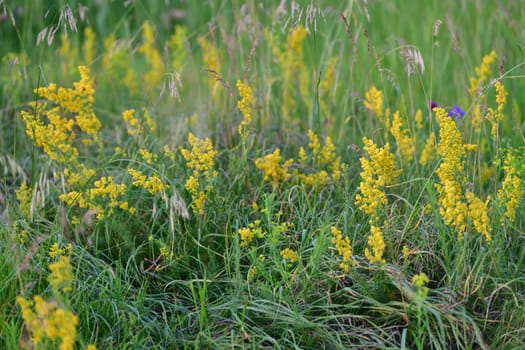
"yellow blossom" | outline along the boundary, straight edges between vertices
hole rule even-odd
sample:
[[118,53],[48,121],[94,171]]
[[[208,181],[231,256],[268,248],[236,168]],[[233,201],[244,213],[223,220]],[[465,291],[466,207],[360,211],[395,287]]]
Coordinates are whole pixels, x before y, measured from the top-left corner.
[[59,350],[73,350],[76,336],[76,327],[78,324],[78,317],[71,312],[63,308],[55,301],[46,301],[41,296],[35,295],[33,301],[29,301],[19,295],[16,299],[22,310],[22,318],[30,335],[33,344],[36,348],[45,337],[51,340],[60,340]]
[[365,248],[365,257],[373,264],[377,263],[382,264],[386,262],[383,256],[384,251],[386,247],[386,245],[383,238],[383,234],[379,228],[373,225],[370,227],[371,232],[368,238],[368,243],[369,247]]
[[350,266],[354,263],[352,259],[352,250],[349,238],[343,236],[342,232],[333,225],[331,228],[332,237],[332,241],[337,249],[338,253],[342,258],[342,262],[339,267],[345,272],[349,272]]
[[170,55],[172,63],[172,67],[175,72],[180,72],[187,55],[187,51],[185,41],[187,30],[185,27],[178,25],[175,26],[174,34],[171,35],[168,43],[168,47],[170,51]]
[[137,51],[144,56],[149,69],[145,72],[143,80],[145,85],[143,91],[147,92],[152,91],[159,90],[160,86],[160,82],[164,73],[164,68],[160,53],[155,45],[154,29],[149,22],[144,22],[142,30],[142,44],[139,46]]
[[21,213],[27,218],[31,218],[32,196],[32,191],[25,181],[24,181],[19,188],[15,190],[15,195],[19,204],[19,208]]
[[494,111],[494,109],[489,107],[486,118],[490,122],[492,126],[491,131],[491,136],[496,137],[498,132],[498,128],[499,122],[503,120],[504,116],[503,111],[507,101],[507,97],[508,93],[507,93],[503,84],[499,80],[494,84],[496,91],[496,99],[497,107]]
[[491,73],[490,67],[494,62],[497,57],[496,51],[490,51],[492,52],[482,58],[482,62],[479,66],[475,68],[476,77],[470,77],[470,87],[468,91],[471,96],[473,96],[478,93],[481,88],[484,81],[488,78]]
[[212,188],[210,182],[217,176],[217,172],[214,168],[215,161],[214,160],[217,153],[214,149],[210,138],[200,139],[196,138],[192,133],[189,133],[188,138],[191,149],[180,148],[181,153],[186,161],[187,167],[193,171],[186,181],[185,187],[192,196],[192,209],[201,216],[205,214],[204,208],[207,197]]
[[467,205],[462,194],[462,187],[465,182],[464,173],[464,158],[466,154],[466,150],[461,140],[461,134],[452,118],[448,117],[447,112],[443,109],[438,107],[433,109],[436,114],[440,128],[439,134],[440,138],[438,146],[438,154],[443,158],[436,172],[441,182],[435,185],[439,195],[438,202],[440,206],[440,214],[446,224],[452,226],[456,231],[460,240],[462,238],[466,228],[467,212]]
[[400,116],[400,112],[396,111],[393,115],[392,123],[390,130],[396,141],[397,147],[397,152],[400,156],[400,158],[408,162],[412,161],[414,150],[414,146],[408,130],[403,128],[402,122]]
[[288,172],[288,167],[293,163],[293,159],[286,161],[282,166],[281,163],[282,159],[280,153],[280,149],[276,149],[274,152],[267,155],[261,158],[256,159],[255,164],[257,168],[263,170],[264,176],[263,178],[265,182],[269,180],[275,188],[276,188],[280,181],[283,181],[287,179],[289,175]]
[[416,130],[421,130],[423,127],[423,114],[421,110],[422,109],[418,109],[415,114],[414,118],[416,126]]
[[96,40],[96,36],[91,26],[87,26],[84,31],[84,38],[83,42],[82,49],[84,64],[88,65],[89,64],[94,60],[95,56],[96,49],[95,44]]
[[65,293],[72,291],[72,282],[74,278],[73,274],[73,270],[68,257],[61,255],[58,262],[53,263],[48,266],[51,272],[48,277],[48,281],[51,286],[53,291],[56,293],[61,291]]
[[245,84],[239,80],[237,82],[237,87],[239,91],[240,100],[236,103],[243,117],[243,119],[238,127],[238,131],[241,136],[246,136],[248,131],[247,128],[251,125],[252,117],[252,108],[254,100],[252,89],[249,85]]
[[474,227],[477,232],[483,234],[487,242],[491,242],[491,226],[489,217],[487,211],[487,206],[490,199],[490,195],[485,202],[482,201],[471,192],[467,192],[466,197],[468,205],[468,216],[470,221]]
[[508,154],[504,161],[503,169],[505,174],[505,176],[497,195],[499,200],[505,208],[504,216],[511,222],[515,221],[516,213],[516,209],[519,207],[525,193],[525,185],[523,179],[521,179],[515,165],[514,166],[515,160],[513,154]]
[[365,101],[364,103],[365,107],[378,117],[381,118],[383,115],[383,93],[374,86],[372,86],[365,94]]
[[374,221],[379,213],[379,210],[387,204],[387,200],[384,191],[384,187],[392,184],[396,181],[399,171],[395,169],[395,162],[394,157],[389,151],[389,144],[386,144],[383,148],[379,148],[374,142],[366,138],[363,138],[365,152],[369,155],[370,160],[364,157],[360,158],[362,169],[361,176],[362,180],[359,186],[361,194],[357,194],[355,202],[357,206],[367,214]]
[[417,289],[418,294],[422,296],[426,296],[428,293],[428,289],[425,285],[430,281],[428,276],[424,273],[423,272],[421,273],[413,276],[412,281],[412,283]]
[[425,143],[424,147],[419,160],[420,164],[424,166],[428,164],[428,162],[434,160],[437,156],[436,138],[434,133],[431,133],[427,139]]
[[286,249],[281,250],[280,254],[283,258],[291,263],[294,263],[299,260],[299,256],[297,252],[289,248],[284,248]]

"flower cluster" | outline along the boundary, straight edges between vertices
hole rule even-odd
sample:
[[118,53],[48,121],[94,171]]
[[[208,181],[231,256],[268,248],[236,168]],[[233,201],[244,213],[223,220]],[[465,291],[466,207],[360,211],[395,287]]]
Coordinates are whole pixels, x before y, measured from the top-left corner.
[[58,262],[52,263],[49,265],[49,269],[51,272],[48,277],[48,281],[52,288],[52,289],[56,295],[61,292],[66,293],[72,291],[72,282],[74,278],[73,273],[73,269],[69,261],[69,257],[61,255]]
[[412,284],[416,287],[418,295],[425,296],[428,294],[428,287],[426,287],[426,286],[430,280],[428,276],[424,273],[423,272],[421,273],[413,276],[412,280]]
[[239,91],[240,100],[236,103],[243,117],[243,119],[238,127],[238,133],[244,137],[246,137],[248,132],[247,128],[251,125],[252,119],[252,108],[254,100],[252,89],[249,85],[245,84],[239,80],[237,82],[237,87]]
[[58,105],[50,108],[42,104],[34,103],[30,104],[32,111],[22,111],[21,115],[26,125],[26,133],[52,160],[72,168],[79,167],[78,160],[78,149],[74,143],[77,138],[77,129],[85,134],[81,142],[87,145],[100,141],[98,135],[101,125],[93,110],[94,96],[94,82],[87,67],[79,66],[81,80],[74,83],[74,88],[58,88],[53,82],[47,87],[42,87],[35,90],[38,95]]
[[365,99],[364,104],[366,108],[379,118],[383,118],[383,93],[374,86],[372,86],[365,94]]
[[[142,119],[135,117],[135,109],[130,109],[122,112],[122,117],[126,124],[128,134],[133,137],[137,137],[142,135],[146,131],[150,133],[154,131],[156,127],[156,125],[154,121],[151,117],[147,109],[144,109]],[[147,129],[144,129],[146,125]]]
[[[219,49],[205,37],[198,37],[198,43],[202,51],[203,55],[204,66],[206,70],[210,72],[214,76],[220,74],[221,69],[221,65]],[[219,85],[216,79],[210,80],[209,79],[212,96],[218,96],[217,94]]]
[[281,164],[282,160],[280,153],[280,149],[276,149],[273,153],[267,154],[266,156],[256,159],[255,164],[257,168],[263,171],[263,177],[264,181],[270,181],[274,188],[278,186],[279,182],[287,179],[289,175],[288,170],[289,166],[293,163],[293,159],[288,160],[283,164]]
[[344,272],[349,272],[350,265],[353,265],[352,254],[352,248],[348,237],[344,237],[341,231],[337,227],[333,226],[331,228],[332,238],[332,242],[335,246],[339,254],[342,258],[342,263],[341,261],[340,267]]
[[[341,161],[341,157],[337,157],[335,151],[335,147],[330,136],[326,137],[324,147],[320,142],[319,138],[312,130],[308,130],[309,142],[308,146],[311,152],[309,157],[303,147],[300,148],[298,158],[299,164],[305,171],[300,173],[298,168],[293,170],[292,177],[305,185],[312,187],[324,185],[336,181],[340,179],[342,170],[345,166]],[[309,167],[314,168],[313,172],[308,171]]]
[[127,188],[125,184],[119,184],[115,183],[112,176],[105,177],[101,177],[93,183],[93,187],[85,191],[73,191],[60,195],[59,199],[69,205],[77,205],[81,208],[88,208],[96,212],[96,218],[99,219],[112,215],[116,208],[127,211],[132,214],[136,212],[135,208],[129,206],[128,202],[122,199],[126,192]]
[[309,80],[308,71],[304,62],[303,43],[308,33],[302,24],[290,29],[288,33],[286,46],[283,50],[275,43],[273,37],[270,37],[269,40],[275,60],[278,64],[281,70],[282,76],[282,99],[281,112],[284,119],[288,121],[292,112],[296,109],[298,98],[300,94],[306,101],[308,98],[310,85]]
[[31,188],[27,185],[28,184],[24,181],[19,188],[15,190],[15,195],[17,200],[19,204],[19,208],[22,215],[27,218],[31,218],[32,197],[33,197]]
[[380,228],[373,225],[371,225],[370,230],[371,232],[368,238],[368,247],[364,249],[365,256],[369,261],[370,263],[375,264],[375,263],[382,264],[386,262],[383,256],[386,245],[384,241],[383,233],[381,232]]
[[428,164],[432,160],[436,159],[437,155],[437,143],[436,138],[434,133],[432,132],[427,139],[421,153],[420,160],[419,159],[420,164],[424,166]]
[[161,57],[159,50],[155,46],[155,42],[154,31],[151,25],[147,22],[144,22],[142,30],[142,44],[138,48],[139,53],[143,54],[149,69],[144,75],[143,80],[145,85],[143,91],[153,91],[158,90],[164,71],[163,63]]
[[445,110],[441,108],[435,108],[435,110],[440,128],[439,134],[440,138],[438,146],[438,154],[441,156],[442,160],[436,172],[440,180],[440,183],[435,184],[439,197],[437,202],[440,206],[440,213],[446,225],[453,227],[456,231],[459,239],[463,239],[463,234],[467,228],[467,224],[470,223],[476,231],[484,235],[488,243],[491,239],[489,218],[487,212],[487,207],[490,197],[484,202],[477,198],[474,193],[470,192],[463,194],[463,188],[466,181],[464,173],[465,169],[464,160],[467,151],[472,149],[472,145],[464,145],[461,139],[461,135],[454,121],[448,117]]
[[491,235],[491,227],[490,220],[487,213],[487,206],[490,200],[490,195],[484,202],[477,197],[471,192],[467,192],[465,196],[467,201],[468,207],[468,217],[470,222],[473,226],[476,232],[483,234],[487,242],[490,242],[492,238]]
[[298,261],[299,260],[299,256],[297,252],[289,248],[286,248],[280,251],[280,254],[285,260],[291,262],[289,263],[294,263]]
[[514,157],[510,152],[504,160],[503,169],[505,173],[505,177],[502,183],[501,187],[498,191],[498,200],[505,206],[505,217],[512,223],[515,219],[516,215],[516,209],[518,208],[525,193],[525,183],[522,178],[521,179],[514,163],[515,161]]
[[31,336],[31,342],[37,347],[46,338],[50,340],[60,340],[60,350],[73,350],[76,336],[76,327],[78,323],[78,317],[70,311],[60,306],[57,301],[47,301],[37,294],[32,301],[19,296],[16,299],[22,310],[22,317],[27,329]]
[[360,160],[362,168],[361,176],[362,180],[359,186],[361,193],[356,195],[355,204],[368,215],[370,216],[372,221],[376,221],[380,208],[386,205],[387,201],[384,191],[384,187],[392,184],[396,181],[399,171],[395,169],[395,162],[394,157],[389,151],[389,144],[387,143],[383,148],[379,148],[373,141],[365,137],[363,139],[365,152],[369,155],[370,159],[363,157]]
[[491,51],[489,54],[483,57],[482,62],[479,66],[475,68],[476,77],[470,77],[470,86],[468,90],[469,94],[473,96],[479,93],[483,83],[489,76],[491,72],[490,66],[491,67],[497,57],[496,51]]
[[193,212],[202,216],[205,214],[204,208],[208,194],[212,188],[212,180],[217,176],[217,172],[214,168],[217,151],[214,150],[212,142],[209,138],[199,139],[189,132],[188,141],[191,149],[180,148],[181,153],[186,161],[187,167],[193,171],[186,181],[185,186],[186,190],[191,194],[193,203],[192,204]]
[[133,183],[132,181],[133,186],[142,187],[152,194],[156,194],[168,190],[169,186],[163,183],[161,179],[157,175],[147,176],[140,171],[129,167],[128,172],[132,176]]
[[256,220],[253,222],[248,224],[248,227],[240,228],[238,231],[241,241],[241,246],[247,247],[250,245],[254,238],[261,238],[265,236],[266,232],[262,230],[260,226],[261,222],[260,220]]
[[453,227],[457,232],[460,237],[466,228],[467,210],[467,206],[463,199],[462,190],[462,186],[466,181],[463,174],[464,170],[464,159],[466,152],[461,139],[461,135],[454,121],[448,117],[446,111],[442,108],[438,107],[434,109],[440,128],[439,134],[440,138],[438,146],[438,154],[443,158],[436,172],[441,183],[435,185],[439,195],[438,202],[440,206],[440,213],[445,223]]
[[405,161],[410,162],[413,158],[415,148],[412,140],[407,129],[404,129],[402,123],[400,116],[400,112],[396,111],[393,115],[392,122],[390,130],[396,141],[397,147],[397,152],[401,158]]
[[496,97],[497,109],[490,108],[489,107],[486,118],[492,125],[491,131],[491,135],[496,138],[498,131],[498,127],[499,123],[504,117],[503,110],[507,102],[507,97],[508,93],[507,93],[503,84],[498,80],[494,85],[496,92]]
[[169,40],[168,45],[171,55],[172,68],[173,68],[175,72],[180,72],[187,56],[187,51],[185,43],[187,31],[188,30],[184,27],[176,24],[174,34],[172,34]]

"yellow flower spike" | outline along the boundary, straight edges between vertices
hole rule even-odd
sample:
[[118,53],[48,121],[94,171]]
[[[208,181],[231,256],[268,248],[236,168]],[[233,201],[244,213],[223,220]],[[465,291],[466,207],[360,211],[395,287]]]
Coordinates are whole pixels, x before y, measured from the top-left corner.
[[[505,176],[497,195],[498,200],[501,202],[505,210],[504,217],[508,219],[511,223],[515,220],[516,214],[516,210],[519,206],[525,193],[525,187],[523,179],[519,178],[519,174],[514,164],[514,157],[512,154],[508,154],[505,158],[503,168]],[[504,218],[501,219],[503,222]]]
[[237,82],[237,87],[239,91],[240,100],[238,101],[237,105],[243,117],[243,119],[238,127],[238,131],[240,135],[246,137],[248,132],[248,128],[251,124],[252,120],[252,108],[254,100],[252,89],[249,85],[245,84],[239,80]]
[[483,81],[484,83],[491,73],[490,67],[494,62],[497,57],[496,51],[490,51],[492,52],[482,58],[482,62],[479,66],[475,68],[476,77],[470,77],[470,87],[468,91],[471,96],[477,95],[482,87]]
[[50,264],[49,268],[51,272],[48,278],[48,282],[51,284],[52,290],[56,293],[61,291],[65,293],[72,291],[72,282],[74,278],[73,273],[73,269],[71,265],[67,256],[61,256],[58,262]]
[[41,296],[35,295],[32,301],[28,301],[19,295],[16,299],[22,310],[22,317],[26,327],[31,337],[31,341],[36,348],[45,337],[51,340],[60,340],[59,350],[73,350],[76,337],[76,328],[78,324],[78,317],[71,312],[63,308],[55,301],[46,301]]
[[197,138],[191,132],[187,138],[192,149],[179,148],[186,162],[188,168],[192,170],[192,175],[190,175],[186,181],[185,187],[192,196],[192,206],[194,213],[201,215],[205,215],[205,204],[208,194],[212,189],[211,181],[217,176],[217,171],[214,169],[216,152],[214,149],[211,141],[208,137],[202,140]]
[[423,272],[421,273],[413,276],[412,280],[412,284],[416,287],[418,295],[425,296],[428,294],[428,289],[426,286],[430,280],[429,281],[429,277]]
[[365,99],[364,103],[365,107],[378,117],[381,118],[383,115],[383,93],[374,86],[372,86],[365,94]]
[[396,141],[397,147],[397,152],[402,160],[409,162],[413,159],[413,155],[415,147],[414,146],[408,130],[403,128],[402,122],[400,116],[400,112],[396,111],[393,115],[392,124],[390,130]]
[[462,194],[462,187],[465,181],[464,168],[464,159],[466,154],[466,150],[461,139],[461,134],[457,128],[453,119],[449,117],[444,109],[438,107],[433,109],[436,114],[440,128],[439,134],[440,138],[438,146],[438,154],[441,156],[442,160],[436,172],[440,180],[435,186],[439,196],[438,203],[440,206],[440,214],[446,224],[454,228],[458,235],[458,239],[461,240],[466,229],[466,222],[468,215],[467,205]]
[[368,238],[368,243],[369,247],[365,248],[365,257],[369,260],[371,264],[382,264],[386,263],[385,258],[384,260],[383,255],[386,245],[383,238],[383,234],[379,228],[372,225],[370,229],[371,233]]
[[289,164],[290,160],[282,165],[281,164],[282,159],[280,153],[280,149],[276,149],[274,152],[267,155],[261,158],[256,159],[255,164],[257,168],[263,171],[264,175],[263,177],[264,181],[270,181],[275,188],[282,181],[286,180],[289,177],[287,164]]
[[349,272],[350,266],[354,264],[352,257],[352,250],[349,238],[343,236],[342,232],[333,225],[331,228],[332,237],[332,241],[337,249],[338,253],[342,258],[342,262],[339,267],[345,272]]
[[368,154],[370,159],[363,157],[360,160],[362,168],[361,176],[362,180],[359,186],[361,192],[356,195],[355,204],[375,221],[376,217],[379,213],[380,209],[388,203],[384,191],[384,186],[393,184],[397,179],[399,171],[395,169],[395,162],[394,157],[389,151],[389,144],[386,144],[383,148],[379,148],[374,142],[366,138],[363,138],[365,152]]

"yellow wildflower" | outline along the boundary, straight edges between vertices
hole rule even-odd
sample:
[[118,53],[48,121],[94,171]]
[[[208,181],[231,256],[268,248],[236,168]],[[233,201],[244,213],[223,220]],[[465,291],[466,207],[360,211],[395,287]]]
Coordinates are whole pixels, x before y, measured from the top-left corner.
[[365,94],[365,101],[364,103],[365,107],[378,117],[381,118],[383,115],[383,93],[374,86],[372,86]]
[[73,270],[68,257],[61,255],[58,262],[53,263],[48,266],[51,272],[48,277],[48,281],[50,284],[54,293],[58,293],[61,291],[65,293],[72,291],[72,282],[74,278],[73,274]]
[[172,67],[175,72],[180,72],[187,55],[187,51],[185,41],[187,30],[185,27],[176,24],[174,34],[171,35],[168,43],[168,47],[170,51],[170,55],[172,63]]
[[462,239],[464,233],[466,228],[467,210],[467,206],[463,199],[462,190],[462,186],[465,181],[463,173],[464,171],[464,158],[466,154],[466,150],[461,140],[461,134],[452,118],[448,117],[447,112],[443,109],[438,107],[433,109],[435,110],[440,128],[440,140],[438,146],[438,154],[443,158],[436,172],[439,178],[441,183],[435,185],[439,195],[438,202],[440,206],[440,213],[445,223],[453,227],[458,234],[459,239]]
[[96,41],[96,36],[91,26],[87,26],[84,31],[84,38],[83,42],[82,49],[84,64],[88,65],[89,64],[94,60],[95,56],[96,49],[95,45]]
[[363,157],[360,160],[362,168],[361,176],[362,180],[359,187],[361,193],[356,195],[355,204],[374,220],[379,213],[380,208],[386,205],[387,201],[384,191],[385,186],[393,184],[396,180],[399,172],[395,168],[394,156],[389,151],[389,144],[386,144],[383,148],[379,148],[374,142],[364,137],[363,141],[365,145],[364,150],[368,153],[370,160]]
[[393,118],[390,130],[396,141],[397,147],[397,153],[399,154],[400,158],[408,162],[412,161],[414,150],[414,146],[411,138],[408,133],[408,130],[403,128],[402,122],[400,116],[400,112],[396,111],[393,116]]
[[144,175],[141,171],[133,169],[134,168],[129,168],[128,171],[132,178],[133,182],[132,181],[133,186],[142,187],[152,194],[156,194],[168,189],[168,185],[164,184],[158,176],[154,175],[148,177]]
[[25,181],[24,181],[19,188],[15,190],[15,195],[19,205],[20,212],[27,218],[31,218],[32,196],[32,191]]
[[299,256],[297,252],[289,248],[286,248],[282,250],[281,249],[280,254],[283,258],[291,263],[294,263],[299,260]]
[[241,241],[241,246],[249,246],[255,235],[254,231],[249,228],[245,227],[238,230],[238,233],[240,237]]
[[498,192],[498,200],[504,205],[505,211],[504,216],[511,222],[515,221],[516,213],[516,209],[520,206],[525,190],[524,181],[519,176],[519,174],[514,164],[515,160],[513,154],[508,154],[504,161],[503,169],[505,174],[505,177]]
[[419,130],[423,128],[423,114],[421,110],[422,109],[418,109],[414,117],[415,122],[416,126],[416,130]]
[[487,242],[491,242],[491,226],[489,217],[487,211],[487,206],[490,199],[490,195],[485,202],[482,201],[471,192],[467,192],[466,197],[468,205],[468,216],[470,221],[474,227],[477,232],[483,234]]
[[[217,175],[217,171],[213,169],[215,161],[214,160],[217,153],[214,149],[211,141],[208,137],[202,140],[197,138],[190,132],[187,139],[192,149],[179,148],[186,162],[187,166],[192,170],[192,175],[190,175],[186,181],[185,187],[191,195],[193,200],[192,207],[195,213],[202,215],[205,213],[204,208],[207,197],[212,188],[210,183]],[[198,190],[203,187],[206,190]]]
[[138,48],[138,52],[144,56],[149,69],[144,75],[144,82],[145,86],[143,91],[154,91],[159,89],[161,80],[164,73],[163,63],[159,52],[155,45],[154,29],[152,27],[148,22],[144,22],[142,30],[142,44]]
[[78,317],[71,312],[65,309],[60,307],[56,301],[45,301],[41,296],[35,295],[33,301],[29,301],[19,295],[16,299],[22,310],[22,315],[25,325],[31,336],[31,340],[34,346],[38,347],[39,343],[46,337],[51,340],[61,340],[59,350],[73,350],[76,336],[76,327],[78,324]]
[[371,233],[368,238],[368,244],[370,248],[365,248],[365,257],[373,264],[377,263],[379,264],[383,264],[386,262],[383,256],[384,251],[386,247],[386,245],[383,238],[383,234],[379,228],[373,225],[372,224],[371,228]]
[[503,84],[499,80],[494,84],[496,91],[496,97],[497,109],[489,108],[486,118],[490,122],[492,126],[491,131],[491,135],[496,138],[498,131],[498,127],[499,123],[504,117],[503,110],[505,106],[507,101],[507,97],[508,93],[507,93]]
[[342,258],[342,262],[339,267],[345,272],[349,272],[350,265],[353,265],[352,254],[352,250],[349,238],[343,236],[342,232],[333,225],[331,228],[332,237],[332,241],[337,249],[338,253]]
[[419,160],[420,164],[424,166],[428,164],[428,162],[434,160],[437,156],[436,138],[434,133],[433,133],[431,134],[430,134],[426,141],[422,152]]
[[282,159],[280,153],[280,149],[276,149],[274,152],[267,155],[261,158],[256,159],[255,164],[257,168],[263,170],[264,174],[264,182],[270,180],[273,186],[277,187],[278,183],[287,179],[289,175],[288,172],[288,167],[293,163],[293,159],[286,161],[282,166],[281,163]]
[[426,296],[428,293],[428,289],[425,285],[430,281],[428,276],[424,273],[423,272],[421,273],[413,276],[412,280],[412,284],[417,288],[417,293],[422,296]]
[[468,91],[471,96],[473,96],[478,93],[481,88],[483,83],[488,77],[491,73],[490,67],[494,62],[497,57],[496,51],[491,51],[491,53],[483,57],[482,62],[479,66],[475,68],[475,72],[477,77],[470,77],[470,87]]
[[248,131],[247,128],[251,125],[252,117],[252,107],[254,100],[252,89],[249,85],[245,84],[239,80],[237,82],[237,87],[239,91],[239,95],[241,99],[236,103],[243,117],[243,119],[238,127],[238,131],[241,136],[246,136]]

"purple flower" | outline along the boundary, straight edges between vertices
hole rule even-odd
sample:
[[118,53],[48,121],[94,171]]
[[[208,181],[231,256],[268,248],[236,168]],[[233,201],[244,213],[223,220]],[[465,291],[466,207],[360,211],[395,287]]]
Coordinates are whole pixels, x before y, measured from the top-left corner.
[[430,105],[430,109],[432,110],[437,107],[438,107],[438,106],[437,102],[433,101],[431,101]]
[[448,116],[453,117],[455,117],[456,122],[457,121],[461,119],[465,114],[465,112],[457,105],[456,105],[451,109],[449,110],[448,115]]

